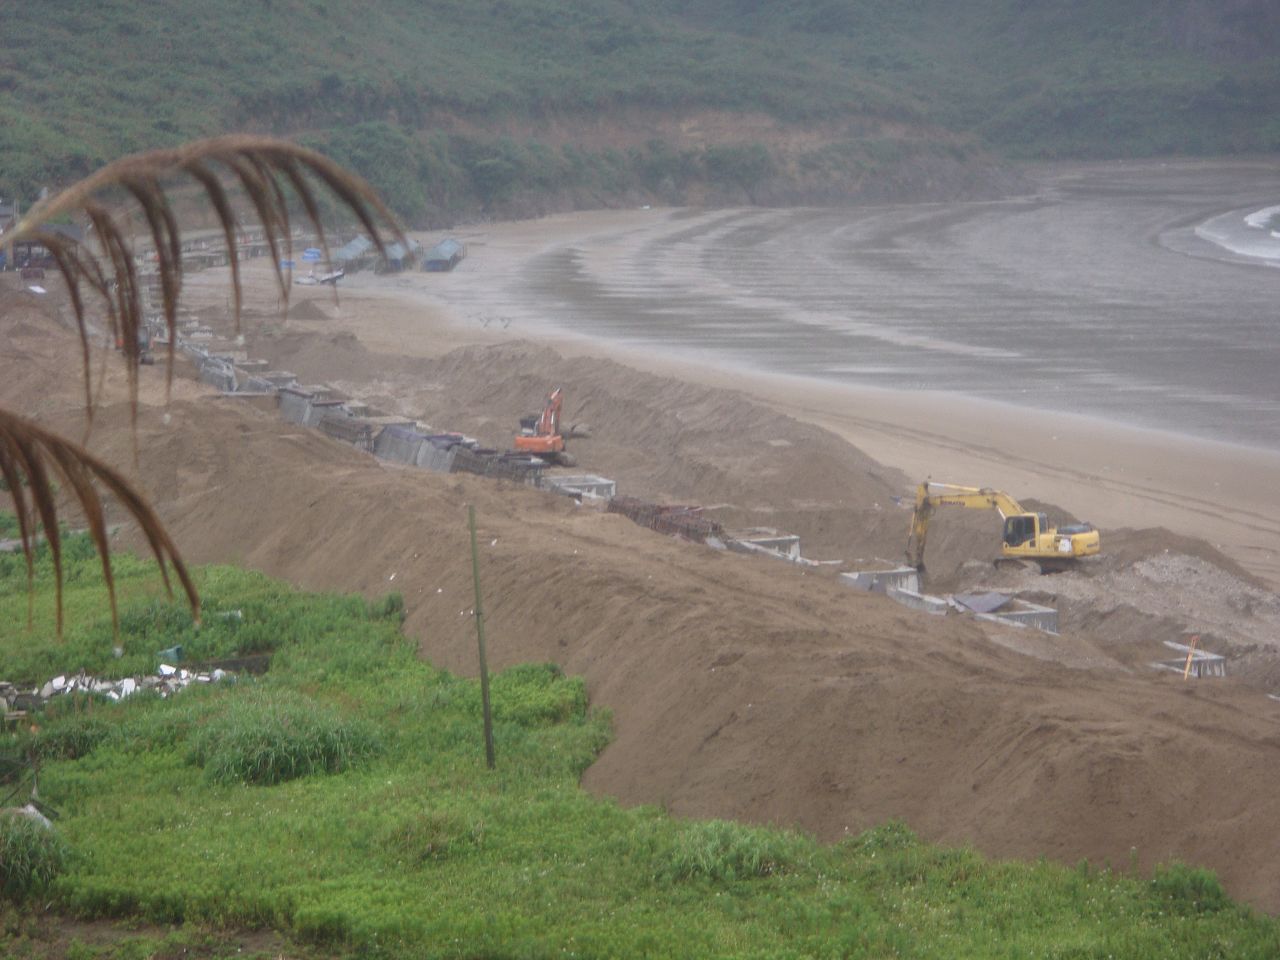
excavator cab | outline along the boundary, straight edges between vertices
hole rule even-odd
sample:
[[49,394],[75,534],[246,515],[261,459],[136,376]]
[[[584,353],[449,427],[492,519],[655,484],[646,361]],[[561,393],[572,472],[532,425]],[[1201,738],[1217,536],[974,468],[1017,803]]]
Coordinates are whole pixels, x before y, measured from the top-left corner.
[[1017,547],[1034,540],[1036,536],[1036,517],[1031,514],[1009,516],[1005,519],[1004,526],[1003,543],[1010,547]]
[[1036,514],[1029,513],[1010,516],[1006,518],[1004,524],[1003,543],[1008,547],[1019,547],[1029,544],[1034,545],[1038,543],[1040,532],[1048,529],[1047,515],[1042,513]]

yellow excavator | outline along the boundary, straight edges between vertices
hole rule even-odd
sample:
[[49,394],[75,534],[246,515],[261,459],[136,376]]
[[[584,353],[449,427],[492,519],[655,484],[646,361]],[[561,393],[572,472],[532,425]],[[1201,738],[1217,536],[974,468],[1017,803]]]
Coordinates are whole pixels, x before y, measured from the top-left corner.
[[1055,527],[1049,524],[1046,514],[1027,511],[1006,493],[988,488],[965,487],[926,480],[919,486],[907,544],[908,564],[923,571],[926,538],[930,519],[938,506],[960,506],[968,509],[995,509],[1004,520],[1000,559],[1037,563],[1043,573],[1067,568],[1079,558],[1098,554],[1100,550],[1100,534],[1090,523],[1084,523]]

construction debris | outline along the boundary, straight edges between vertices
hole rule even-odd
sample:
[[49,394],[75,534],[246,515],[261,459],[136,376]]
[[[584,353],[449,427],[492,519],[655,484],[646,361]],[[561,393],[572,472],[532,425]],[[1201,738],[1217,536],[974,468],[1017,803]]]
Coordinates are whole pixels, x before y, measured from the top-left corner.
[[1033,603],[1011,595],[993,591],[978,593],[957,594],[951,598],[955,604],[973,613],[980,619],[987,619],[999,622],[1032,627],[1056,635],[1059,631],[1058,611],[1053,608]]
[[[195,362],[201,380],[230,396],[275,396],[280,415],[289,422],[306,426],[383,459],[446,473],[463,472],[539,486],[548,463],[547,458],[482,448],[477,440],[457,433],[436,434],[409,418],[382,415],[365,403],[347,398],[326,384],[302,385],[290,371],[266,370],[264,361],[246,359],[242,351],[215,353],[207,342],[197,343],[188,335],[179,338],[178,347]],[[564,478],[554,490],[581,499],[583,495],[599,497],[612,496],[617,485],[602,477]],[[573,479],[585,487],[574,492]]]
[[156,673],[151,675],[110,680],[96,678],[81,670],[78,674],[56,676],[42,685],[27,692],[11,683],[0,681],[0,698],[3,702],[6,714],[16,710],[28,710],[40,707],[46,702],[60,696],[78,693],[98,695],[113,701],[123,700],[139,692],[153,692],[165,698],[193,684],[234,680],[236,675],[219,668],[208,672],[192,671],[161,662]]
[[53,825],[50,819],[37,809],[33,803],[30,802],[20,807],[8,807],[0,808],[0,816],[21,816],[33,821],[46,829],[53,829]]
[[720,524],[701,515],[702,507],[685,505],[662,505],[626,496],[611,498],[606,511],[624,515],[640,525],[662,533],[702,543],[714,538],[722,542],[728,539]]
[[1016,626],[1028,626],[1056,636],[1059,630],[1058,611],[1053,608],[1032,603],[1011,595],[993,591],[959,594],[952,596],[936,596],[920,593],[918,571],[911,566],[840,574],[840,580],[856,589],[884,594],[904,606],[934,615],[945,615],[951,610],[972,614],[975,618]]
[[558,494],[571,497],[579,501],[609,500],[616,496],[616,482],[603,477],[588,475],[544,476],[539,484],[542,488]]

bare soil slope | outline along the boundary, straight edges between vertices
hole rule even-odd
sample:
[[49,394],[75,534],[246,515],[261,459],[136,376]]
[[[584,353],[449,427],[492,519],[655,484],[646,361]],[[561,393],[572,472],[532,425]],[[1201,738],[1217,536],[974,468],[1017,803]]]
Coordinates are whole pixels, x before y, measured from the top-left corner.
[[[147,369],[139,424],[140,474],[189,559],[243,563],[308,587],[404,594],[409,630],[430,660],[467,673],[474,663],[465,505],[474,502],[480,516],[491,656],[497,665],[548,659],[587,677],[593,702],[614,712],[618,737],[584,779],[588,788],[631,802],[663,803],[675,814],[729,817],[802,826],[827,840],[899,817],[933,840],[973,843],[990,854],[1129,864],[1131,849],[1144,867],[1175,857],[1216,868],[1234,896],[1280,911],[1280,895],[1267,838],[1279,816],[1280,705],[1236,682],[1190,685],[1145,672],[1128,672],[1090,640],[1065,638],[1058,649],[1033,649],[1020,633],[958,618],[929,618],[784,564],[720,553],[661,537],[622,519],[512,485],[393,467],[245,404],[180,381],[172,405],[162,410],[163,371]],[[747,512],[777,505],[800,516],[808,505],[847,503],[873,517],[876,503],[893,518],[898,542],[904,515],[884,502],[897,488],[875,465],[833,437],[770,414],[740,398],[594,365],[574,380],[584,417],[611,439],[590,440],[591,467],[622,467],[651,495],[731,501]],[[35,303],[0,302],[3,348],[0,402],[36,412],[46,422],[78,430],[75,352]],[[444,358],[435,372],[454,385],[438,416],[489,417],[495,433],[511,426],[499,410],[525,411],[573,361],[520,352]],[[126,468],[132,462],[127,408],[116,400],[102,409],[92,446]]]

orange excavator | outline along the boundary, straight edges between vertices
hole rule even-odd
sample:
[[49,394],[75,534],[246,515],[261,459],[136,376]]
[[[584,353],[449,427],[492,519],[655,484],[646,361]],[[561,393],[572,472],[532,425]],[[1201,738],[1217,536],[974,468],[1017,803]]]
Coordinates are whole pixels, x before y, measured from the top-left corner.
[[561,432],[560,419],[563,400],[562,388],[557,387],[551,391],[541,415],[531,415],[520,419],[521,431],[514,439],[515,450],[564,466],[575,466],[577,461],[566,451],[565,438]]

